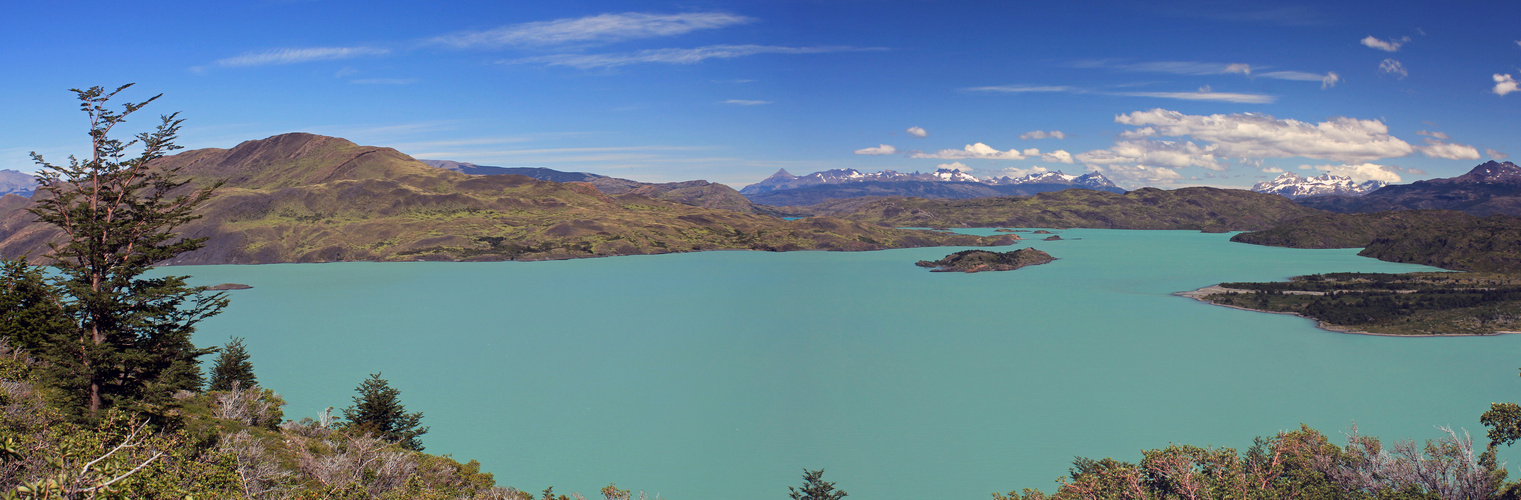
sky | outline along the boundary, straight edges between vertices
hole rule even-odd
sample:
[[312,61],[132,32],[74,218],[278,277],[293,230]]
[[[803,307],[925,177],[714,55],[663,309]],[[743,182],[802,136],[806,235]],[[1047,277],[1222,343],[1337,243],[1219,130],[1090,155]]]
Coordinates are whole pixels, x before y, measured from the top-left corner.
[[399,150],[416,158],[591,172],[649,182],[703,179],[741,188],[783,169],[798,175],[835,168],[908,172],[953,168],[981,177],[1100,171],[1124,188],[1204,185],[1243,188],[1286,172],[1401,183],[1459,175],[1485,161],[1521,153],[1521,2],[1238,2],[1232,1],[1070,2],[794,1],[717,1],[413,2],[314,0],[248,0],[227,2],[6,2],[0,9],[0,66],[6,75],[0,88],[0,168],[34,172],[33,151],[56,163],[87,152],[87,123],[70,89],[136,83],[117,97],[122,103],[164,94],[125,126],[130,133],[149,129],[158,115],[176,112],[185,120],[179,143],[189,149],[222,148],[287,132],[311,132]]

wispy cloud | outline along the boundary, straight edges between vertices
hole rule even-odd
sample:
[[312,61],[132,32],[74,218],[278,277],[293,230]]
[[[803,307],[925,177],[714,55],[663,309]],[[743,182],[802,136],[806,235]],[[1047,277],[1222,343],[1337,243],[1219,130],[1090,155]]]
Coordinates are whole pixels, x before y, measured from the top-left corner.
[[771,101],[755,100],[730,99],[722,102],[725,104],[744,106],[752,106],[769,104],[773,103]]
[[298,48],[276,49],[259,52],[250,52],[242,55],[217,60],[214,64],[224,67],[244,67],[301,63],[318,61],[346,59],[364,56],[376,56],[388,54],[388,49],[369,47],[315,47],[311,48]]
[[1276,98],[1274,96],[1259,94],[1235,93],[1204,91],[1196,91],[1194,92],[1116,92],[1107,94],[1112,95],[1174,99],[1197,101],[1213,101],[1256,104],[1266,104],[1274,102]]
[[408,85],[420,81],[416,78],[373,78],[369,79],[357,79],[349,82],[353,84],[368,85]]
[[890,145],[883,144],[876,147],[863,148],[854,151],[854,154],[863,155],[890,155],[899,153],[898,149]]
[[1486,148],[1485,152],[1487,156],[1494,160],[1506,160],[1509,156],[1508,154],[1491,148]]
[[1036,139],[1045,139],[1049,138],[1056,139],[1066,139],[1066,134],[1061,131],[1054,130],[1050,131],[1045,131],[1037,130],[1035,131],[1027,132],[1020,135],[1019,138],[1027,140]]
[[653,49],[634,52],[599,54],[558,54],[499,61],[505,64],[540,64],[588,69],[610,68],[643,63],[693,64],[709,59],[729,59],[761,54],[812,54],[842,52],[853,52],[887,50],[883,48],[867,48],[840,46],[796,47],[754,45],[717,45],[686,49]]
[[1101,68],[1121,71],[1161,73],[1194,76],[1239,74],[1248,77],[1258,77],[1294,81],[1322,82],[1324,88],[1332,87],[1340,80],[1339,76],[1330,72],[1324,74],[1300,71],[1284,70],[1254,73],[1255,70],[1265,69],[1245,63],[1223,63],[1184,61],[1161,61],[1126,63],[1104,60],[1090,60],[1072,63],[1072,67],[1087,68]]
[[716,13],[656,14],[638,13],[603,14],[594,16],[515,24],[484,31],[465,32],[435,37],[429,42],[461,48],[493,48],[507,46],[545,46],[583,43],[604,44],[631,40],[675,36],[701,30],[715,29],[752,22],[757,19],[739,15]]
[[1403,79],[1408,76],[1408,72],[1400,62],[1391,58],[1386,58],[1379,64],[1379,69],[1382,73],[1394,76],[1398,79]]
[[971,159],[1007,160],[1023,160],[1030,156],[1040,155],[1039,149],[1027,149],[1023,151],[1016,149],[1011,149],[1007,151],[1002,151],[980,142],[974,144],[966,145],[962,150],[944,149],[934,153],[914,152],[909,154],[910,158],[927,159],[941,159],[948,160]]
[[1098,91],[1066,86],[986,86],[962,89],[966,91],[1004,93],[1057,92],[1079,94],[1087,94],[1117,96],[1163,98],[1196,101],[1214,101],[1256,104],[1265,104],[1274,102],[1277,97],[1263,94],[1220,92],[1213,92],[1207,87],[1192,92],[1128,92]]
[[1065,92],[1080,92],[1081,90],[1073,87],[1065,86],[1014,86],[989,86],[966,88],[965,91],[982,92],[1012,93]]
[[1408,35],[1399,39],[1382,40],[1370,35],[1361,40],[1361,44],[1368,47],[1389,52],[1394,52],[1399,50],[1403,44],[1411,40]]

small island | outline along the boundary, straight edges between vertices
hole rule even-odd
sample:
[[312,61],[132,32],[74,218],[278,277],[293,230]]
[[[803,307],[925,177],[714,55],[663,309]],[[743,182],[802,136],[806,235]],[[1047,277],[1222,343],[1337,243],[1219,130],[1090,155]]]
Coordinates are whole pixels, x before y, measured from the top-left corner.
[[1053,235],[1043,239],[1043,241],[1059,241],[1063,239],[1058,235]]
[[224,283],[207,287],[206,290],[211,291],[241,290],[254,288],[252,286],[244,284],[234,283]]
[[1057,260],[1050,255],[1034,248],[1025,248],[1007,252],[996,252],[976,249],[957,252],[937,261],[920,260],[916,266],[934,268],[931,272],[964,272],[968,273],[984,271],[1007,271],[1033,265],[1045,264]]

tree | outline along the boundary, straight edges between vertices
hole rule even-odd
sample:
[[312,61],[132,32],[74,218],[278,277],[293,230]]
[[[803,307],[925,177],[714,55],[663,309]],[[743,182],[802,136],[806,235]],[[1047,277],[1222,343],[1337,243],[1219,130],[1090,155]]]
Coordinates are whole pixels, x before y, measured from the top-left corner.
[[253,388],[257,383],[250,357],[243,344],[243,337],[232,337],[222,349],[215,361],[211,370],[209,385],[207,391],[228,391],[233,390],[235,382],[244,389]]
[[805,468],[804,473],[805,483],[801,490],[788,486],[790,498],[794,500],[839,500],[848,494],[842,490],[835,490],[833,482],[824,482],[821,477],[825,469],[810,471]]
[[373,373],[355,389],[358,395],[353,398],[354,405],[344,409],[343,413],[348,426],[398,444],[404,448],[421,452],[424,448],[418,437],[428,432],[429,427],[420,427],[421,412],[406,414],[404,405],[400,401],[400,391],[389,386],[388,381],[381,378],[379,373]]
[[175,177],[176,170],[159,166],[153,161],[180,147],[174,144],[181,122],[176,113],[163,116],[155,131],[139,133],[129,142],[111,138],[112,129],[162,94],[137,103],[127,103],[119,113],[107,107],[107,102],[132,84],[108,92],[100,87],[73,89],[90,121],[91,152],[85,160],[70,155],[68,165],[52,165],[35,152],[30,155],[39,166],[39,188],[32,214],[63,231],[62,243],[51,243],[48,257],[60,273],[58,302],[72,325],[53,338],[25,347],[38,352],[67,350],[68,370],[75,374],[81,393],[78,411],[96,417],[105,408],[124,403],[138,404],[141,411],[167,402],[178,390],[198,390],[202,382],[197,358],[213,350],[196,348],[189,340],[196,323],[219,312],[228,304],[223,294],[205,294],[202,289],[186,285],[183,276],[141,277],[152,265],[203,246],[204,238],[179,238],[174,229],[198,217],[191,210],[209,198],[220,183],[193,189]]

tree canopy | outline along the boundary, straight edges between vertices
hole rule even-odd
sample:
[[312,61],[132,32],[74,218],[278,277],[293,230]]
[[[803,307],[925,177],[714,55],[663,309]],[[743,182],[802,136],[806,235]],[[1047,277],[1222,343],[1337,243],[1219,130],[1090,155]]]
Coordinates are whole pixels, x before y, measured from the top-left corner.
[[409,450],[420,451],[424,449],[419,437],[429,431],[428,427],[419,426],[423,413],[406,413],[405,407],[400,400],[400,390],[390,387],[387,380],[380,378],[380,373],[373,373],[356,388],[357,395],[353,397],[354,404],[342,411],[347,425],[400,445]]

